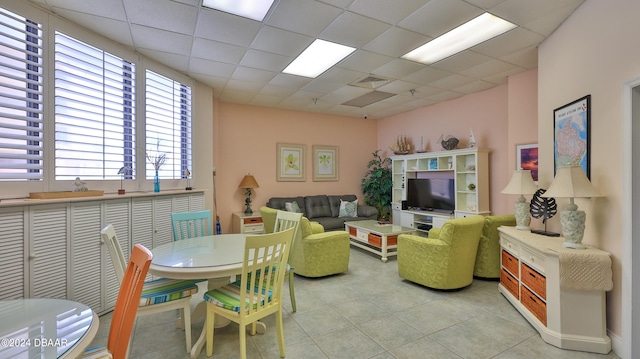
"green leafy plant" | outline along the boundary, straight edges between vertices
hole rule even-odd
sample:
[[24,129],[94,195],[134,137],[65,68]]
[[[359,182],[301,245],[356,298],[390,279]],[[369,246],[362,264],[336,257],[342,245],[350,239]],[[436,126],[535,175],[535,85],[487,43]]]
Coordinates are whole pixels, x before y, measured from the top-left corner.
[[391,166],[391,159],[387,157],[383,159],[379,154],[380,150],[376,150],[373,154],[373,159],[367,165],[368,170],[365,176],[362,180],[361,187],[364,197],[364,204],[375,207],[378,211],[378,220],[388,220],[390,216],[391,205],[393,184]]

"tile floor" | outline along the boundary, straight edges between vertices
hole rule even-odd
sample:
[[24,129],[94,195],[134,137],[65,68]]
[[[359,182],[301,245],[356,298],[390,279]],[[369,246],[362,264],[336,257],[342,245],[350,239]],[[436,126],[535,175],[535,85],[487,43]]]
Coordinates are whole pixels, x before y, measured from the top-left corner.
[[[404,359],[409,358],[493,358],[500,359],[519,358],[590,358],[613,359],[618,358],[613,351],[605,355],[559,349],[543,342],[538,334],[497,290],[497,282],[477,280],[468,288],[454,292],[438,292],[402,280],[397,273],[397,263],[394,257],[385,263],[368,253],[352,247],[348,273],[320,279],[294,278],[298,311],[292,314],[287,284],[283,297],[285,312],[283,316],[287,359],[348,358]],[[174,321],[177,312],[141,317],[136,324],[130,358],[154,358],[187,359],[184,332],[175,328]],[[276,320],[272,316],[265,320],[268,329],[266,334],[247,337],[247,358],[280,358],[274,329]],[[217,330],[213,358],[237,358],[239,354],[238,326],[234,323]],[[111,313],[101,317],[101,326],[93,345],[106,345]],[[203,320],[193,322],[193,342],[197,339],[203,327]],[[194,304],[202,299],[202,291],[194,297]],[[204,349],[198,358],[207,358]]]

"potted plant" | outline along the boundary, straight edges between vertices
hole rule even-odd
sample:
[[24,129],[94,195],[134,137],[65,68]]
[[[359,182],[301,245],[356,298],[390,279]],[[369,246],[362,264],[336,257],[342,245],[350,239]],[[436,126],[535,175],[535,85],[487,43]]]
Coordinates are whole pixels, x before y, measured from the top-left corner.
[[392,178],[391,163],[391,159],[387,157],[383,159],[379,154],[380,150],[376,150],[373,154],[373,159],[367,165],[368,170],[365,176],[362,180],[361,187],[364,197],[364,204],[375,207],[378,211],[378,219],[381,221],[388,221],[390,217],[393,183]]

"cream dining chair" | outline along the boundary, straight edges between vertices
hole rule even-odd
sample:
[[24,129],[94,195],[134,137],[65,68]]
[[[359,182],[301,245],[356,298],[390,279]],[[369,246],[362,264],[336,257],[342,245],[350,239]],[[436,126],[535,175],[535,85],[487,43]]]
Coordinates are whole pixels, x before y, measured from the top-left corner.
[[294,229],[291,228],[285,231],[269,234],[246,236],[242,272],[240,280],[217,289],[211,290],[205,293],[204,298],[207,303],[207,312],[205,325],[206,335],[206,356],[213,356],[214,332],[214,318],[219,315],[239,324],[240,359],[246,359],[246,332],[247,326],[271,314],[276,314],[276,326],[280,356],[285,358],[285,351],[282,312],[282,292],[287,260],[291,247]]
[[[283,211],[278,211],[276,218],[273,232],[276,233],[290,228],[294,228],[294,231],[292,243],[292,249],[296,244],[297,238],[299,231],[300,222],[302,217],[302,213],[298,213]],[[290,264],[290,257],[287,258],[286,273],[289,284],[290,298],[293,312],[297,312],[294,289],[294,269]]]
[[[191,295],[198,293],[197,281],[189,280],[179,280],[164,278],[160,278],[154,280],[145,282],[139,302],[139,307],[136,316],[148,315],[178,309],[185,332],[186,346],[186,351],[190,352],[192,347],[191,328],[191,309],[190,305]],[[122,285],[125,272],[126,262],[114,228],[111,224],[103,228],[101,232],[102,239],[106,243],[118,280]]]

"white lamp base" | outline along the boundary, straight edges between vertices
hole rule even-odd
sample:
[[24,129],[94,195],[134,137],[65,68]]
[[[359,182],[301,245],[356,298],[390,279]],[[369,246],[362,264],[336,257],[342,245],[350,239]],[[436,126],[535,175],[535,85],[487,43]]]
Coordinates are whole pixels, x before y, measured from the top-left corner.
[[521,230],[530,230],[529,224],[531,220],[530,211],[530,203],[526,202],[524,196],[521,195],[518,202],[515,203],[514,208],[514,212],[516,219],[516,229]]
[[576,205],[574,210],[570,205],[570,209],[560,212],[560,217],[564,239],[563,246],[567,248],[580,249],[584,249],[588,247],[581,243],[584,235],[586,216],[585,212],[577,209]]

